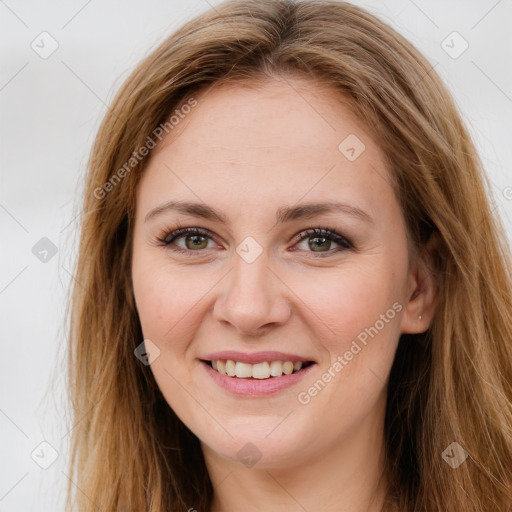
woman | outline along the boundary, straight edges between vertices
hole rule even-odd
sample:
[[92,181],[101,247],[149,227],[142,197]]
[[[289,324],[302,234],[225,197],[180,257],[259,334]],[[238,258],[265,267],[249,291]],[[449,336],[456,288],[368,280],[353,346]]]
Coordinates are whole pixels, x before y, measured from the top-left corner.
[[100,129],[90,159],[70,334],[70,367],[73,410],[78,422],[73,430],[72,479],[80,490],[67,496],[82,510],[174,511],[289,510],[504,512],[512,506],[512,316],[510,254],[499,219],[492,214],[487,183],[474,147],[447,90],[426,60],[398,33],[362,9],[342,2],[241,1],[225,3],[189,22],[153,51],[137,68],[118,93]]

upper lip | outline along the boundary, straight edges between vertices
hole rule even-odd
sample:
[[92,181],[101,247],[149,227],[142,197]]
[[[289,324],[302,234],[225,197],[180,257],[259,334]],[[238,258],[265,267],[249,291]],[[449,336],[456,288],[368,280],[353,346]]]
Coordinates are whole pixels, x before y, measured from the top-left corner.
[[251,364],[263,362],[279,361],[304,362],[314,361],[310,358],[304,357],[295,354],[273,351],[263,351],[251,353],[239,352],[241,351],[228,350],[230,351],[221,351],[205,355],[201,359],[209,361],[222,360],[231,360]]

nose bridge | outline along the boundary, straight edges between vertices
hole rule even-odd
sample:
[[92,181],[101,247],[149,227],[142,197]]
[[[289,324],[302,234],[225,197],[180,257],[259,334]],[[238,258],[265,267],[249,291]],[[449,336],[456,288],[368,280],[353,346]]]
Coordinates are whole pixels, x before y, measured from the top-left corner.
[[250,333],[258,333],[262,327],[271,324],[278,324],[286,321],[290,313],[290,306],[284,293],[283,286],[274,274],[264,250],[253,260],[244,257],[243,253],[234,255],[233,269],[225,283],[223,291],[215,305],[215,315],[218,320],[228,322],[241,332]]
[[269,264],[268,259],[265,254],[262,254],[253,261],[247,260],[237,255],[234,259],[234,268],[232,274],[232,281],[229,292],[234,297],[240,299],[240,306],[248,298],[252,297],[254,301],[265,298],[268,300],[261,302],[260,307],[270,299],[268,295],[271,287],[270,279],[272,274],[269,268]]

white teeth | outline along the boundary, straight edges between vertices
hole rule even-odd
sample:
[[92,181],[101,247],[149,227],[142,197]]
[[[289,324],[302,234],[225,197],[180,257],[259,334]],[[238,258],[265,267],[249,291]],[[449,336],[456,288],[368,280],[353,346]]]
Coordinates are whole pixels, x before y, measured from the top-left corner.
[[258,379],[266,379],[270,377],[270,366],[268,362],[264,362],[256,364],[248,366],[252,366],[252,377]]
[[280,361],[262,362],[255,364],[244,363],[231,360],[216,360],[211,362],[212,368],[220,373],[231,377],[244,378],[265,379],[272,377],[278,377],[291,374],[302,369],[303,362]]
[[293,363],[289,361],[287,361],[282,364],[283,369],[283,373],[287,375],[292,373],[293,371]]
[[278,377],[282,375],[282,362],[280,361],[272,361],[270,364],[270,374],[275,377]]
[[236,377],[241,378],[248,378],[252,377],[252,365],[250,364],[240,362],[236,362],[235,367],[235,373]]
[[232,360],[228,360],[226,361],[225,370],[227,375],[232,377],[235,376],[236,366],[235,362]]

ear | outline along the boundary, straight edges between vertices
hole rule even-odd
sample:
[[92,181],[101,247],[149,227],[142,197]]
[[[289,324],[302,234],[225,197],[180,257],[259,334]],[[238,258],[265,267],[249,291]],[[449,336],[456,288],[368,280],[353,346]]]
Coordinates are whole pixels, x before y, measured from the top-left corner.
[[409,277],[406,303],[404,305],[404,313],[402,317],[401,328],[401,334],[416,334],[425,332],[429,327],[434,316],[439,297],[436,292],[436,285],[433,262],[433,256],[439,240],[436,232],[434,232],[426,245],[425,250],[416,260],[411,266]]

